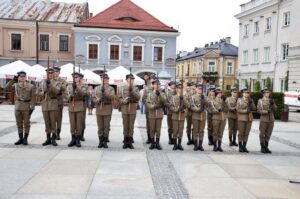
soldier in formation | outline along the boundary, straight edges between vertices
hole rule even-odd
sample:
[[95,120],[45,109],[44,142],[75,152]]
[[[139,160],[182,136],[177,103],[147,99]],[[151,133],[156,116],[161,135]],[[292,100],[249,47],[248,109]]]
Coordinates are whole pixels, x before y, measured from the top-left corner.
[[[193,133],[192,124],[192,111],[188,108],[187,107],[186,114],[186,132],[188,140],[187,145],[192,145],[193,143],[193,141],[192,136],[193,138],[192,131]],[[190,99],[193,94],[194,94],[193,83],[194,82],[189,82],[188,81],[186,90],[185,95],[185,97],[188,103],[190,104]]]
[[168,83],[168,85],[170,88],[171,89],[167,89],[166,95],[167,101],[167,119],[168,131],[169,145],[172,145],[173,143],[173,136],[172,138],[173,133],[172,116],[172,109],[171,111],[170,107],[172,96],[177,94],[176,89],[176,83],[173,81],[172,81]]
[[[208,141],[208,145],[213,145],[213,132],[212,127],[213,129],[212,124],[212,114],[210,110],[211,109],[207,109],[207,125]],[[209,87],[209,91],[207,99],[208,103],[211,103],[212,99],[213,101],[215,97],[215,87],[216,86],[212,85]]]
[[238,128],[237,115],[236,107],[238,98],[238,89],[234,87],[232,88],[231,89],[231,96],[226,99],[226,103],[228,110],[228,127],[229,133],[228,131],[229,139],[229,146],[238,146],[237,142],[236,141],[237,132]]

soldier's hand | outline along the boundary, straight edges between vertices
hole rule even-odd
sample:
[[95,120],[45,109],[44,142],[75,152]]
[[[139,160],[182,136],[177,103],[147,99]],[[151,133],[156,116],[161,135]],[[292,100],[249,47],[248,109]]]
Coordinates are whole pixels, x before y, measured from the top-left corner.
[[48,86],[51,82],[50,81],[50,80],[47,80],[45,81]]
[[157,89],[156,91],[156,95],[159,96],[160,94],[160,93]]
[[32,109],[29,110],[29,115],[31,116],[34,110]]
[[18,82],[18,76],[16,74],[13,79],[14,82]]
[[274,104],[274,99],[271,99],[270,102],[271,106],[275,105]]
[[74,90],[77,88],[77,84],[76,83],[72,83],[72,86]]
[[247,110],[247,113],[250,113],[251,111],[251,109],[249,107]]
[[129,86],[129,92],[132,92],[133,90],[132,86]]
[[182,112],[184,110],[183,107],[179,107],[178,110],[178,112]]
[[268,113],[272,113],[273,111],[274,110],[270,109],[269,108]]
[[250,105],[251,104],[253,103],[253,99],[250,98],[249,101]]
[[204,100],[204,95],[201,95],[201,99]]
[[105,91],[104,85],[101,90],[103,94]]
[[223,109],[221,108],[217,111],[219,112],[223,112]]
[[133,103],[133,101],[130,97],[129,99],[127,99],[128,104],[129,103]]
[[181,99],[179,100],[183,100],[183,96],[178,97]]

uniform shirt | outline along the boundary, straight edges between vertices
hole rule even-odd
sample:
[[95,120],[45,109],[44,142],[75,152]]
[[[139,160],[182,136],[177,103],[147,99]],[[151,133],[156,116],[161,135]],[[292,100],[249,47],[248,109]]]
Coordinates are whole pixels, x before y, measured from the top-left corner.
[[195,94],[191,96],[190,104],[191,108],[190,107],[192,114],[192,119],[196,120],[200,120],[201,121],[206,120],[205,108],[206,109],[208,105],[208,102],[204,95],[196,94]]
[[[250,98],[249,98],[241,97],[243,98],[239,98],[237,102],[237,109],[236,107],[238,114],[238,121],[242,121],[251,122],[253,119],[253,115],[251,111],[253,111],[257,108],[256,107],[254,103],[254,102],[250,104],[249,102]],[[249,111],[251,112],[248,112]]]
[[164,113],[163,108],[163,106],[167,103],[166,96],[162,91],[159,91],[160,95],[158,96],[157,97],[156,90],[151,91],[153,92],[148,93],[148,96],[146,101],[146,105],[149,111],[149,118],[154,118],[158,119],[159,118],[163,118]]
[[104,85],[105,90],[103,94],[102,91],[102,85],[96,87],[93,96],[93,101],[96,105],[96,114],[99,115],[111,115],[112,113],[113,108],[112,101],[114,100],[115,96],[115,91],[113,87],[106,84]]
[[166,103],[167,109],[167,115],[172,115],[172,112],[170,108],[170,101],[171,103],[172,96],[177,94],[175,88],[174,90],[168,89],[167,92],[166,96],[167,100],[167,105]]
[[7,84],[5,88],[8,90],[14,90],[16,96],[15,109],[15,110],[20,111],[25,111],[34,110],[35,106],[35,90],[33,85],[27,82],[21,83],[16,83],[12,80],[10,80]]
[[67,91],[65,97],[69,102],[69,112],[78,112],[85,111],[85,103],[84,101],[87,94],[87,88],[85,85],[78,83],[76,83],[77,86],[75,90],[73,92],[73,88],[72,84],[68,85],[67,87]]
[[273,112],[267,112],[270,110],[270,106],[271,107],[273,111],[277,109],[275,102],[273,103],[273,107],[270,103],[270,98],[264,97],[260,99],[259,100],[257,106],[257,110],[260,115],[260,121],[263,122],[274,122],[275,120]]
[[60,84],[58,80],[52,79],[51,78],[50,83],[48,86],[45,78],[41,83],[39,88],[40,96],[42,96],[42,100],[43,99],[41,103],[42,109],[42,111],[53,111],[58,110],[58,103],[57,96],[60,91]]
[[63,96],[66,91],[67,83],[63,78],[59,77],[56,79],[59,83],[60,87],[60,91],[57,96],[58,104],[59,105],[63,105],[63,100],[64,102],[63,98],[64,100]]
[[224,121],[226,119],[225,116],[224,112],[226,107],[226,105],[224,101],[221,97],[216,97],[215,99],[211,100],[209,104],[210,106],[211,113],[213,114],[212,117],[213,120],[220,120]]
[[[191,97],[193,94],[193,90],[191,89],[192,90],[187,91],[189,90],[186,91],[185,96],[186,99],[189,104],[191,103]],[[192,116],[192,113],[190,109],[188,107],[186,115],[188,117]]]
[[[137,87],[133,85],[132,87],[132,91],[130,94],[129,89],[129,85],[123,85],[125,86],[121,86],[118,90],[118,96],[120,100],[121,110],[122,114],[136,114],[136,111],[138,103],[140,98],[139,91]],[[130,100],[132,102],[129,102],[129,98]]]
[[[207,95],[207,99],[206,97],[208,104],[212,103],[210,102],[216,98],[214,97],[213,97],[209,95],[208,97]],[[210,111],[211,106],[208,106],[207,111],[208,114],[211,114],[211,109]]]
[[[170,108],[172,112],[172,120],[176,120],[183,121],[185,120],[185,116],[186,112],[184,109],[189,108],[189,104],[187,99],[184,96],[182,102],[180,99],[180,95],[178,94],[174,95],[172,95],[170,103]],[[183,110],[179,111],[180,107]]]
[[225,100],[228,110],[228,118],[235,119],[237,119],[237,115],[236,108],[238,98],[236,97],[231,96],[231,97],[226,98],[226,102]]

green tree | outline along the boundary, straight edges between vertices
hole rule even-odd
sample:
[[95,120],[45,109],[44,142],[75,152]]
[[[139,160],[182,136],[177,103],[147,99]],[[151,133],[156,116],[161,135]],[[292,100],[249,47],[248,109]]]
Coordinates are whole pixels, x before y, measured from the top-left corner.
[[266,87],[270,90],[272,90],[272,84],[270,76],[269,78],[268,76],[266,80],[265,87]]
[[261,72],[260,70],[257,74],[257,79],[255,80],[254,87],[254,92],[260,92],[261,90],[260,79],[261,81]]
[[233,86],[234,87],[238,89],[239,91],[239,85],[238,81],[234,83]]
[[249,85],[248,80],[245,80],[245,88],[249,88]]
[[287,91],[288,91],[288,87],[289,77],[289,71],[287,71],[286,74],[284,84],[284,90]]

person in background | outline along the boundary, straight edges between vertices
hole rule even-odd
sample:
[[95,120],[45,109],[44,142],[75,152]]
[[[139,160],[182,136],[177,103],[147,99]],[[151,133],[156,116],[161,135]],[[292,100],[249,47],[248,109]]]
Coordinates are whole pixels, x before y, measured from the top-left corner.
[[87,103],[88,115],[92,115],[92,113],[94,106],[93,98],[94,90],[92,85],[90,85],[88,86],[87,95]]

